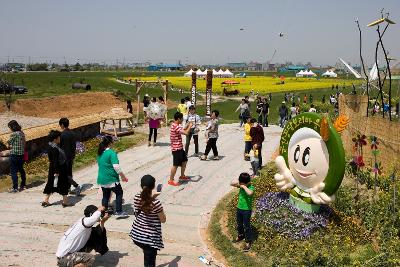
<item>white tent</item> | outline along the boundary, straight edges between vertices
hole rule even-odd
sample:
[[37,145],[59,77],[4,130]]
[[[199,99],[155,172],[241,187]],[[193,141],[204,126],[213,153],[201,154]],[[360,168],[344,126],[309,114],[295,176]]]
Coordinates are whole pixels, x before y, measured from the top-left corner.
[[212,69],[212,72],[213,76],[217,76],[218,74],[218,72],[214,69]]
[[331,70],[329,70],[327,71],[326,72],[322,74],[322,76],[327,77],[336,78],[337,76],[338,75]]
[[318,76],[311,70],[307,71],[304,73],[304,76]]
[[201,68],[200,70],[199,68],[196,72],[197,77],[198,76],[201,76],[202,74]]
[[224,73],[225,72],[221,70],[223,69],[219,69],[218,73],[217,71],[218,75],[223,75]]
[[193,72],[193,71],[191,68],[190,71],[187,72],[183,75],[186,77],[191,77]]
[[296,73],[296,77],[303,77],[305,74],[306,73],[302,70],[299,71],[301,72]]
[[228,70],[230,69],[226,69],[226,71],[224,73],[224,77],[233,77],[234,76],[232,72],[230,71]]

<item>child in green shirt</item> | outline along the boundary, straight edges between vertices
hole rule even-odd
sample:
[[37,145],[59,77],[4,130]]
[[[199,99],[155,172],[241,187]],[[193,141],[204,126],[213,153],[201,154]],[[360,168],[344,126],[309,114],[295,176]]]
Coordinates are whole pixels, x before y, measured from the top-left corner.
[[231,181],[231,186],[235,187],[240,188],[237,209],[237,225],[238,237],[232,242],[241,242],[244,238],[246,243],[243,251],[249,251],[251,247],[252,235],[250,220],[252,211],[253,195],[254,191],[254,187],[250,181],[251,179],[249,173],[241,173],[238,180]]

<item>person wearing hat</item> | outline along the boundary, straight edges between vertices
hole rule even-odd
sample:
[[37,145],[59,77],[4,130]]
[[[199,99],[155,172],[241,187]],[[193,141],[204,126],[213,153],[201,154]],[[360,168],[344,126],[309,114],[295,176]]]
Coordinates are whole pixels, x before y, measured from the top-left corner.
[[282,101],[282,105],[279,108],[279,114],[280,118],[279,123],[279,125],[282,129],[285,125],[285,123],[288,117],[288,109],[285,104],[285,101]]
[[161,202],[156,197],[161,193],[153,191],[155,187],[155,178],[150,175],[144,175],[141,179],[141,184],[142,192],[135,195],[133,204],[136,218],[132,224],[132,228],[129,235],[136,246],[140,247],[143,251],[144,257],[144,266],[149,267],[156,267],[156,258],[158,250],[164,248],[162,237],[161,223],[166,223],[166,217]]
[[198,134],[200,130],[199,127],[201,124],[201,120],[200,116],[196,114],[196,109],[194,105],[189,106],[189,110],[188,114],[183,116],[183,123],[184,121],[183,127],[185,128],[187,123],[190,122],[192,123],[189,133],[186,137],[185,152],[187,156],[188,154],[191,139],[193,136],[195,147],[195,156],[198,156],[199,152],[198,138]]
[[95,259],[94,255],[87,252],[79,252],[82,250],[88,251],[84,249],[92,233],[92,226],[99,222],[100,229],[105,232],[105,228],[104,226],[110,215],[109,213],[105,212],[105,207],[101,206],[97,207],[93,205],[88,205],[84,211],[84,217],[82,217],[73,224],[64,234],[60,240],[56,254],[57,260],[57,265],[61,267],[80,266],[92,266]]

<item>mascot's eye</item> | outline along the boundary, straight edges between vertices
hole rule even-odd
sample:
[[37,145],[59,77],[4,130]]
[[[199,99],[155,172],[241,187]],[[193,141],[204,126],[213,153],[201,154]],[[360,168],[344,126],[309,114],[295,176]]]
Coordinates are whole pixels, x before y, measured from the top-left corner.
[[300,155],[300,148],[298,145],[295,150],[294,156],[294,160],[296,164],[297,163],[299,159]]
[[309,164],[310,153],[310,149],[308,146],[304,151],[303,153],[302,162],[304,166],[307,166],[308,162]]

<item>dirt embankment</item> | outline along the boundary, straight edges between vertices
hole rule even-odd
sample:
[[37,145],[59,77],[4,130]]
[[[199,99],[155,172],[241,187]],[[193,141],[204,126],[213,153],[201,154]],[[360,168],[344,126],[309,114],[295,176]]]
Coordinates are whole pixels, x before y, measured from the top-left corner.
[[[12,105],[11,110],[12,112],[28,116],[47,118],[74,117],[98,113],[109,110],[114,107],[119,107],[126,108],[126,103],[118,98],[107,92],[90,92],[86,93],[83,93],[50,97],[34,99],[20,99],[15,101]],[[168,100],[168,108],[176,107],[176,103]],[[0,105],[0,112],[6,111],[5,105]],[[133,103],[134,114],[138,105]]]

